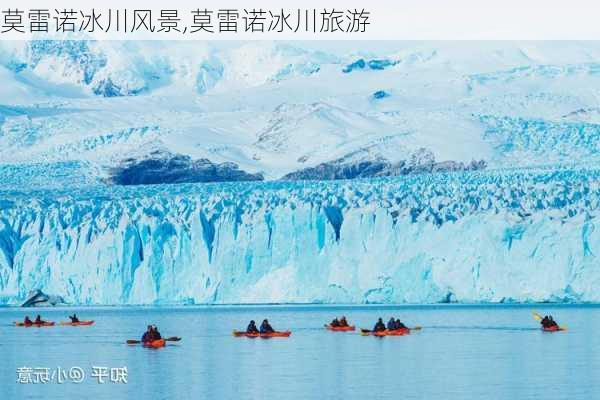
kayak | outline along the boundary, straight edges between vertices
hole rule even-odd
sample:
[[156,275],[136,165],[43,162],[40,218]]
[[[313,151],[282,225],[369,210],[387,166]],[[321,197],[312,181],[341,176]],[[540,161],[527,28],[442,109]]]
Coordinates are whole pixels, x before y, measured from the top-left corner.
[[291,331],[277,331],[270,333],[249,333],[241,331],[237,331],[233,330],[233,336],[238,337],[245,337],[254,338],[259,337],[263,338],[280,337],[288,337],[291,335]]
[[344,332],[351,331],[355,331],[355,326],[342,326],[334,327],[330,325],[325,325],[326,330]]
[[25,322],[14,322],[14,325],[20,327],[48,327],[53,326],[56,324],[53,322],[46,322],[35,324],[37,323],[27,324],[23,323]]
[[[547,332],[567,331],[569,329],[565,326],[561,326],[556,325],[549,327],[543,327],[542,325],[542,331]],[[544,316],[543,318],[542,315],[535,311],[532,311],[533,318],[541,322],[544,320]]]
[[389,330],[379,331],[377,332],[364,329],[361,329],[361,335],[366,336],[377,336],[381,337],[386,336],[401,336],[406,335],[410,333],[410,329],[408,328],[403,328],[401,329],[393,330]]
[[63,326],[88,326],[94,324],[94,322],[93,320],[89,320],[89,321],[70,322],[60,322],[60,325]]
[[550,327],[542,327],[542,331],[547,332],[554,332],[567,330],[563,328],[558,326],[552,326]]
[[151,342],[145,342],[141,344],[145,347],[154,348],[161,348],[166,346],[166,341],[163,339],[158,339],[160,340],[149,341]]
[[387,331],[386,335],[389,336],[400,336],[405,335],[410,333],[410,329],[408,328],[402,328],[400,329]]
[[280,337],[288,337],[291,335],[291,331],[274,331],[276,332],[268,333],[261,333],[260,336],[261,338]]
[[141,340],[130,339],[125,341],[129,345],[134,345],[141,344],[145,347],[152,347],[157,348],[166,346],[166,342],[178,342],[182,340],[180,337],[167,337],[169,338],[164,338],[152,341],[144,342],[139,341]]
[[237,331],[235,329],[232,333],[234,337],[247,337],[251,338],[258,337],[261,335],[258,333],[249,333],[241,331]]

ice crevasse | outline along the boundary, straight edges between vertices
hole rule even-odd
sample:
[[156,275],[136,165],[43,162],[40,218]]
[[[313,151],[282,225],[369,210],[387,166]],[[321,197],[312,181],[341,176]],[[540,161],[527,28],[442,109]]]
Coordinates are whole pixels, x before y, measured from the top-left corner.
[[14,305],[33,288],[60,294],[71,304],[151,304],[174,303],[195,304],[293,302],[354,303],[517,302],[524,301],[600,301],[600,266],[596,257],[600,248],[600,233],[595,226],[600,204],[600,170],[540,170],[438,174],[364,181],[289,183],[244,183],[213,185],[150,186],[141,188],[92,188],[73,193],[47,194],[4,192],[0,204],[0,302]]

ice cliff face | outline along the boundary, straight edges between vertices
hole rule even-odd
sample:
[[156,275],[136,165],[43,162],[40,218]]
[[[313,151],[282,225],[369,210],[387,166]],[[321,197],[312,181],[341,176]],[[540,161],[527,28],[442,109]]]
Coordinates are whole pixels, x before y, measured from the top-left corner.
[[85,191],[75,194],[57,191],[51,195],[4,192],[0,213],[0,294],[2,301],[11,303],[25,296],[32,286],[63,295],[68,302],[87,304],[300,302],[423,302],[600,301],[597,255],[600,238],[594,222],[600,208],[600,172],[596,170],[539,170],[501,173],[478,172],[411,176],[383,180],[330,183],[247,183],[216,185],[147,186],[142,193],[121,187],[110,195]]

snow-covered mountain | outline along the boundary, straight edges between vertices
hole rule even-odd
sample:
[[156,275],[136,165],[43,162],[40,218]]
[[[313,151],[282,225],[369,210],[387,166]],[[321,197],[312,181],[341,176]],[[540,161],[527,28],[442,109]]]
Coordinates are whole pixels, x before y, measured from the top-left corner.
[[[38,41],[0,44],[0,290],[0,302],[13,303],[35,288],[62,295],[69,302],[91,304],[121,303],[354,302],[520,301],[597,301],[599,236],[594,227],[600,208],[600,43],[550,43],[463,42],[459,43],[331,42],[250,43]],[[300,179],[370,178],[345,181],[278,181]],[[174,181],[176,185],[143,185]],[[236,181],[216,184],[185,183]]]
[[357,42],[353,44],[323,43],[260,43],[36,41],[0,44],[0,75],[4,84],[0,94],[0,160],[4,164],[46,163],[48,169],[61,162],[78,162],[86,175],[108,178],[110,170],[128,159],[147,159],[154,152],[185,156],[217,163],[232,162],[248,173],[260,173],[267,179],[277,179],[293,172],[341,159],[358,161],[384,159],[392,163],[408,160],[417,152],[430,151],[438,162],[486,161],[488,168],[597,162],[600,110],[597,93],[600,81],[600,44],[592,43],[397,43]]

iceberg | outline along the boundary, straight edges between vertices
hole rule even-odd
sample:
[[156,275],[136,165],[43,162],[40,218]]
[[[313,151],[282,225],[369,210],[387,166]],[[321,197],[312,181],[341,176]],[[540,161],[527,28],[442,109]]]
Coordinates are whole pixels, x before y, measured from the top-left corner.
[[60,296],[56,295],[47,295],[38,289],[36,290],[32,290],[28,295],[25,302],[20,306],[23,307],[52,306],[65,303],[64,299]]
[[49,293],[61,293],[70,304],[117,304],[330,303],[382,303],[599,301],[600,274],[596,267],[600,232],[594,228],[600,205],[600,169],[543,169],[457,172],[362,180],[326,182],[242,182],[227,184],[156,185],[136,187],[94,187],[36,192],[3,191],[0,213],[0,301],[14,305],[25,298],[30,287],[37,287]]

